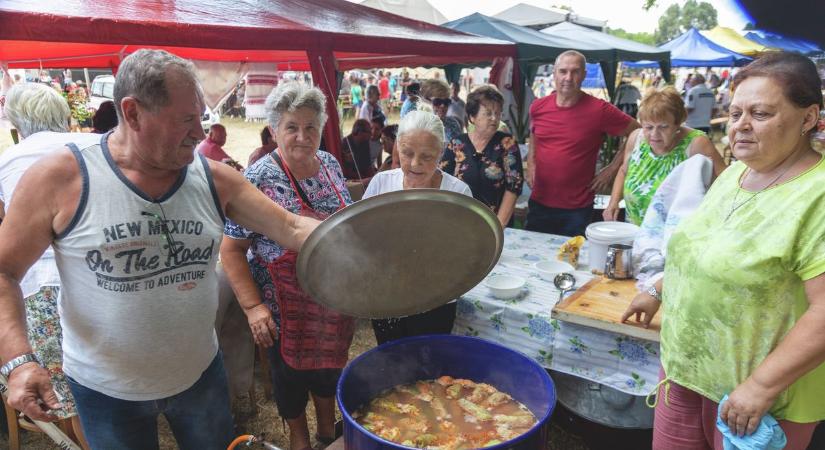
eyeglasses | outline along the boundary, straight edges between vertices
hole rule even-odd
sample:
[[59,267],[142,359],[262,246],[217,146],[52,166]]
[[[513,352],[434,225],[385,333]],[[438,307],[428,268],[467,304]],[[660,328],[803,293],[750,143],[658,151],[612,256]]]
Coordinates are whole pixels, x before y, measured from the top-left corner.
[[477,116],[489,119],[494,119],[499,120],[502,116],[502,111],[500,110],[493,110],[485,108],[482,108],[477,115]]
[[161,232],[161,241],[165,244],[169,257],[176,258],[178,251],[176,243],[177,244],[168,228],[165,213],[161,205],[157,203],[161,213],[161,215],[152,212],[142,211],[141,215],[154,218],[158,222]]
[[642,123],[642,130],[646,133],[652,133],[656,131],[663,133],[667,132],[668,130],[672,128],[671,124],[664,123],[658,124]]
[[432,101],[433,106],[437,107],[442,106],[450,106],[450,105],[452,101],[450,98],[433,98]]

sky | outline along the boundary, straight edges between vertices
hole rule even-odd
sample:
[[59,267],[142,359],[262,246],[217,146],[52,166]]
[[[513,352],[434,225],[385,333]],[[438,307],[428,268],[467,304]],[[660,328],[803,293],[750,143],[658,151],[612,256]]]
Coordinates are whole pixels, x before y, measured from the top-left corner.
[[[608,28],[621,28],[631,32],[653,32],[658,24],[658,19],[671,4],[677,3],[682,4],[684,0],[658,0],[658,5],[649,11],[645,11],[642,7],[644,0],[547,0],[543,1],[535,0],[429,0],[431,4],[450,20],[457,19],[476,12],[488,15],[493,15],[519,3],[526,3],[541,7],[565,5],[571,7],[578,15],[607,21]],[[718,21],[720,25],[740,30],[746,25],[747,19],[739,9],[734,0],[705,0],[714,5],[718,12]]]

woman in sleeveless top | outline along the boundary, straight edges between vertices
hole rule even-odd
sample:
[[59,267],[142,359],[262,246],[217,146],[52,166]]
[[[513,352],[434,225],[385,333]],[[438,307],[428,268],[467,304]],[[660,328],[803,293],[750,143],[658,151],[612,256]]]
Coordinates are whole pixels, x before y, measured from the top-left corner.
[[610,201],[603,214],[604,219],[608,221],[617,220],[620,200],[625,199],[627,221],[637,225],[641,224],[648,206],[659,186],[676,166],[694,154],[701,154],[711,159],[714,167],[714,176],[718,176],[725,167],[724,162],[708,137],[702,132],[682,125],[687,114],[682,99],[674,89],[666,88],[648,93],[642,101],[638,115],[642,128],[631,133],[627,140],[623,166],[615,178]]

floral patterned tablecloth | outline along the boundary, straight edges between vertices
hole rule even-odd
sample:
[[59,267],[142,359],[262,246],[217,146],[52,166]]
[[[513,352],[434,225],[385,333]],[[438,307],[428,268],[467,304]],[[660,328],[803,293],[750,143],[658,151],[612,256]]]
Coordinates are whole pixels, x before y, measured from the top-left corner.
[[[545,367],[591,380],[633,395],[647,395],[658,383],[659,359],[658,343],[549,318],[551,310],[559,298],[559,292],[552,283],[552,276],[535,269],[535,263],[544,260],[555,259],[559,247],[566,241],[566,237],[507,228],[504,234],[504,247],[500,261],[487,277],[497,274],[517,275],[527,280],[526,287],[517,298],[503,300],[494,298],[483,281],[459,299],[453,334],[475,336],[494,341],[523,353],[536,360]],[[579,271],[575,272],[576,286],[581,286],[592,278],[587,265],[587,244],[580,255]]]

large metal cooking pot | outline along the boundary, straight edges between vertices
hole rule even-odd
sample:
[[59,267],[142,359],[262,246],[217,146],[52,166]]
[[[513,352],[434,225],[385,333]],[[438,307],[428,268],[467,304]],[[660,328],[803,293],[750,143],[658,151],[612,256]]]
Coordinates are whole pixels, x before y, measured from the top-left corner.
[[556,401],[554,384],[544,368],[525,355],[486,340],[470,337],[450,335],[432,335],[401,339],[377,347],[357,357],[344,369],[337,386],[337,401],[344,420],[344,437],[347,450],[383,450],[408,448],[383,439],[367,431],[352,418],[350,414],[388,388],[420,380],[434,379],[444,375],[487,383],[508,394],[529,408],[538,420],[537,424],[522,436],[488,449],[542,450],[546,448],[549,430],[549,423]]
[[365,318],[401,317],[430,310],[460,296],[482,281],[498,261],[503,245],[503,232],[496,216],[487,206],[471,197],[448,191],[433,189],[412,189],[383,194],[360,201],[328,217],[308,238],[301,249],[297,263],[297,273],[301,285],[317,302],[345,314]]
[[654,410],[645,404],[646,397],[627,394],[607,386],[578,377],[552,370],[553,377],[557,388],[559,402],[574,413],[586,419],[601,425],[619,429],[650,429],[653,425]]

